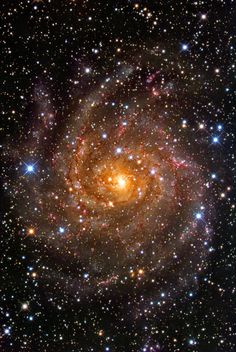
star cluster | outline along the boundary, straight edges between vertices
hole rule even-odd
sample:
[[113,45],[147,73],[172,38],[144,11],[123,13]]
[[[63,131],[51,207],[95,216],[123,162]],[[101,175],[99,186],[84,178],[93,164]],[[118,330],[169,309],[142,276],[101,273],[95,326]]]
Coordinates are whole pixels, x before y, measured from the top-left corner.
[[68,0],[35,0],[31,1],[4,1],[1,6],[2,58],[2,174],[2,277],[0,313],[1,351],[122,352],[164,351],[169,352],[215,352],[235,350],[235,326],[233,312],[235,308],[235,187],[234,123],[235,115],[235,1],[159,1],[113,1],[103,2]]

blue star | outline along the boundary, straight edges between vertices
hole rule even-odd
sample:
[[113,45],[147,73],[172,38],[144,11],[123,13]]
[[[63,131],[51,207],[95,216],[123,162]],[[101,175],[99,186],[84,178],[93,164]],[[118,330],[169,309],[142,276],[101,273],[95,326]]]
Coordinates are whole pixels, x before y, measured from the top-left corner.
[[192,346],[198,344],[195,342],[197,341],[192,338],[190,338],[188,342],[190,346],[191,344]]
[[61,234],[65,233],[65,228],[61,227],[59,227],[59,231]]
[[189,45],[187,43],[183,43],[182,45],[181,43],[181,51],[188,51],[189,49]]
[[116,153],[119,154],[123,153],[122,152],[122,148],[121,147],[117,147],[116,149]]
[[27,172],[32,173],[30,172],[34,172],[34,166],[32,165],[27,165]]
[[202,214],[198,212],[196,215],[196,219],[201,219],[202,218]]
[[218,136],[214,136],[212,139],[213,143],[215,144],[219,143],[219,137]]
[[11,329],[12,328],[8,327],[4,329],[4,334],[6,335],[10,335],[10,331]]
[[24,162],[25,166],[25,174],[30,174],[35,173],[35,166],[37,162],[28,164]]

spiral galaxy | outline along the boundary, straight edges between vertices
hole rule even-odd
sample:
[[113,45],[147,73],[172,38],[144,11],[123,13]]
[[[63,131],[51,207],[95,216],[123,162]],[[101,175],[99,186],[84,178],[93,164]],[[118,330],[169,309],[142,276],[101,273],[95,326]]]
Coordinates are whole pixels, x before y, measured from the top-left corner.
[[233,0],[156,1],[46,0],[9,1],[3,0],[1,4],[1,137],[1,202],[2,206],[0,312],[0,352],[235,352],[235,347],[235,221],[235,73],[235,8]]
[[[179,124],[178,120],[181,113],[181,107],[175,97],[176,76],[171,78],[164,72],[147,73],[146,67],[124,66],[108,77],[85,98],[69,121],[63,133],[57,141],[57,148],[46,164],[50,176],[44,178],[42,184],[31,188],[31,197],[41,209],[35,213],[25,209],[31,222],[30,227],[42,229],[32,240],[37,243],[44,243],[50,253],[56,250],[67,258],[68,262],[73,261],[75,268],[82,268],[83,283],[78,284],[77,269],[68,274],[63,266],[59,269],[67,283],[67,289],[72,295],[79,288],[85,293],[97,294],[108,287],[110,292],[116,292],[117,286],[125,294],[128,286],[131,295],[138,290],[143,291],[147,297],[161,289],[167,289],[172,298],[184,288],[196,284],[196,275],[205,266],[206,244],[210,237],[209,217],[211,212],[210,200],[204,180],[204,170],[192,156],[186,138],[177,138],[175,126]],[[58,256],[54,270],[61,261]],[[170,98],[172,108],[167,110]],[[205,211],[206,201],[209,207]],[[175,116],[171,116],[172,109]]]

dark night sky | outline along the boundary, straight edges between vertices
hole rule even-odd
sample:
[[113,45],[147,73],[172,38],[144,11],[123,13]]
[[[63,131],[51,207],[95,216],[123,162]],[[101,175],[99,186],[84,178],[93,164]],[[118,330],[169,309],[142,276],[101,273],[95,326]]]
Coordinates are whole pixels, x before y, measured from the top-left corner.
[[1,238],[0,350],[16,352],[90,352],[231,352],[236,351],[235,312],[236,305],[235,258],[235,96],[236,4],[235,0],[158,1],[22,0],[12,1],[2,0],[0,5],[1,53],[0,61],[1,97],[1,198],[2,231]]

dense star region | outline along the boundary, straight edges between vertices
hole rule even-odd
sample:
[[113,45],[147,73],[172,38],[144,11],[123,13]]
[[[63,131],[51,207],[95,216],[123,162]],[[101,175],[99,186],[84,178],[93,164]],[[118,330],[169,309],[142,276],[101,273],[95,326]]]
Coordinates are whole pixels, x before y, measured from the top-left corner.
[[235,261],[235,85],[236,1],[129,1],[55,0],[5,1],[1,2],[1,99],[2,203],[0,338],[0,351],[55,352],[234,352],[236,348],[235,313],[236,304]]

